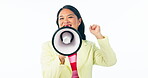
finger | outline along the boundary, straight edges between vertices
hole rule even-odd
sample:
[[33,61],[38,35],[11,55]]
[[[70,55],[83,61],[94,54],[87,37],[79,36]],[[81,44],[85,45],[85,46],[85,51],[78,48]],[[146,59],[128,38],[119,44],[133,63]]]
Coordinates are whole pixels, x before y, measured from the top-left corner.
[[62,55],[58,55],[62,58],[66,58],[66,56]]
[[96,27],[98,26],[94,25],[92,27],[93,30],[97,28]]
[[62,55],[63,58],[66,58],[66,56]]
[[92,29],[92,25],[90,25],[89,30],[91,30]]
[[100,28],[99,24],[98,26],[97,26],[99,30]]

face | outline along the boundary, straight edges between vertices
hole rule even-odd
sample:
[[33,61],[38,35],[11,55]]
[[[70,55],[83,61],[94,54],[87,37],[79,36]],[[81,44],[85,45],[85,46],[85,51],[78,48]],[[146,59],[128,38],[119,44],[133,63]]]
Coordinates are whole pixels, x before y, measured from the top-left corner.
[[79,20],[77,17],[71,10],[67,9],[65,9],[61,10],[61,12],[59,14],[59,15],[58,19],[59,17],[58,21],[59,27],[62,27],[67,26],[75,28],[77,31],[78,29],[78,28],[81,23],[81,17]]

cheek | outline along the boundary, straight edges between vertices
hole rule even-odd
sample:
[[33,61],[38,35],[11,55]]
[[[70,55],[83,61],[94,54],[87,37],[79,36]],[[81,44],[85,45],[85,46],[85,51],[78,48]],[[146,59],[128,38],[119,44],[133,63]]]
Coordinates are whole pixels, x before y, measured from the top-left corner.
[[74,23],[77,28],[79,25],[79,24],[78,20],[75,20]]
[[73,21],[73,28],[78,29],[79,25],[78,21],[74,20],[76,21]]
[[59,27],[62,27],[62,23],[63,22],[59,21],[58,22]]
[[70,21],[74,24],[72,25],[77,25],[77,23],[78,23],[76,19]]

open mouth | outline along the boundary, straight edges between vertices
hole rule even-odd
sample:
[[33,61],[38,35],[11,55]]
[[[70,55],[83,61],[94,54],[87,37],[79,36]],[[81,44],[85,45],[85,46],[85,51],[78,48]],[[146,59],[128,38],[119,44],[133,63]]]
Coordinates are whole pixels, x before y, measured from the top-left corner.
[[64,25],[64,27],[69,26],[67,27],[72,27],[72,25],[70,24],[66,25]]

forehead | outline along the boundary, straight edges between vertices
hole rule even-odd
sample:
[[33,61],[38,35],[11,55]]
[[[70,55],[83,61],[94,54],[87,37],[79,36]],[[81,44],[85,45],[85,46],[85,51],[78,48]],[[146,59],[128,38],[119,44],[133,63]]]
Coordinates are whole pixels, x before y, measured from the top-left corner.
[[64,9],[60,11],[62,12],[59,13],[59,16],[64,16],[71,15],[75,15],[73,11],[72,13],[72,11],[68,9]]

